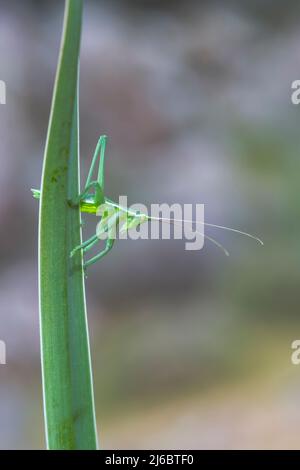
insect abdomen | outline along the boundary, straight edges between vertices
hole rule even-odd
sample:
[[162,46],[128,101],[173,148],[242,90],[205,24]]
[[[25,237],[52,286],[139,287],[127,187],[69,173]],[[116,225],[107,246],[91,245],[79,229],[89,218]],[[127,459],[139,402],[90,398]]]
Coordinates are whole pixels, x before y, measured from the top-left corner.
[[80,204],[80,208],[81,212],[96,214],[97,212],[97,208],[95,204],[91,202],[85,201],[81,201]]

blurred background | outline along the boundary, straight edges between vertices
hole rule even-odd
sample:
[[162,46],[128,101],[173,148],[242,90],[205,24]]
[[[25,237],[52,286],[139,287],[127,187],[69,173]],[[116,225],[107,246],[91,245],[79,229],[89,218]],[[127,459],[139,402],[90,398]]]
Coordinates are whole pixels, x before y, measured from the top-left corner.
[[[81,64],[81,136],[82,180],[86,174],[99,134],[109,134],[106,174],[106,191],[112,199],[127,194],[129,203],[205,203],[205,221],[230,226],[261,236],[266,246],[229,232],[206,230],[231,251],[229,259],[207,241],[202,251],[185,251],[183,240],[118,241],[110,255],[91,268],[87,281],[88,318],[90,327],[98,427],[102,447],[112,449],[195,449],[300,448],[300,366],[291,365],[291,341],[300,338],[299,240],[300,230],[299,180],[300,168],[299,108],[291,103],[291,82],[300,78],[299,2],[290,1],[288,6],[280,0],[198,1],[85,0]],[[0,107],[0,338],[7,343],[7,365],[0,365],[0,449],[44,448],[38,317],[37,259],[38,202],[31,197],[30,187],[39,188],[48,119],[63,18],[63,1],[2,0],[0,20],[0,79],[7,81],[7,104]],[[94,232],[98,219],[87,216],[84,237]]]

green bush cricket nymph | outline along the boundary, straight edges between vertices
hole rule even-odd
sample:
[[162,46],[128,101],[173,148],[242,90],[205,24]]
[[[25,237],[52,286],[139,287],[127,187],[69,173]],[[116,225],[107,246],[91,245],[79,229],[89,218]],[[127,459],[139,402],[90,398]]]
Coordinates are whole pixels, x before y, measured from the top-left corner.
[[[104,196],[104,181],[105,153],[107,140],[107,136],[102,135],[98,141],[84,188],[83,192],[74,200],[69,200],[68,203],[72,206],[76,206],[80,205],[81,212],[85,213],[101,215],[101,220],[98,226],[96,234],[80,245],[76,246],[69,255],[72,256],[80,249],[85,253],[93,247],[101,240],[101,236],[105,234],[106,236],[105,248],[99,253],[84,263],[84,268],[86,268],[99,260],[109,252],[113,247],[116,237],[116,227],[120,227],[120,232],[128,231],[152,220],[157,220],[162,222],[175,224],[180,223],[196,224],[199,223],[210,227],[232,231],[247,236],[256,240],[263,245],[263,242],[258,238],[248,233],[235,229],[223,226],[190,220],[180,219],[172,219],[160,217],[152,217],[143,213],[134,211],[121,206]],[[218,242],[214,238],[199,232],[195,231],[213,243],[222,250],[227,255],[230,253]],[[40,191],[32,188],[33,196],[38,199],[40,198]],[[92,179],[97,166],[98,160],[99,162],[97,177],[96,181]]]

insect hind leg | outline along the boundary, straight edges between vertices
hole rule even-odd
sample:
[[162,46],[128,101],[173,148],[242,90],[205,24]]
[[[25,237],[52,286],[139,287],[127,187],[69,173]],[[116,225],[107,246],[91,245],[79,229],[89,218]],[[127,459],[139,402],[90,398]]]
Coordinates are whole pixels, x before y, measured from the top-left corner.
[[93,264],[99,260],[107,254],[113,247],[115,240],[114,238],[107,238],[105,248],[98,254],[83,264],[85,269],[89,266]]

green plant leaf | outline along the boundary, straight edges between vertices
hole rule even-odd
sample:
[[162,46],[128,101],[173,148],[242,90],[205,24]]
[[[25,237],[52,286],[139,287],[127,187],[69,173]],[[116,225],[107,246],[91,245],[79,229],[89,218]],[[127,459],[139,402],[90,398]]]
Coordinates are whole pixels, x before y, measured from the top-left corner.
[[45,153],[41,192],[39,242],[40,302],[40,314],[44,405],[48,449],[96,449],[97,443],[90,357],[86,313],[83,268],[81,251],[70,257],[71,250],[81,243],[81,221],[79,207],[72,207],[68,202],[69,198],[73,200],[79,195],[78,124],[77,96],[78,80],[78,68],[82,12],[82,0],[66,0],[64,26],[63,34],[53,96]]

